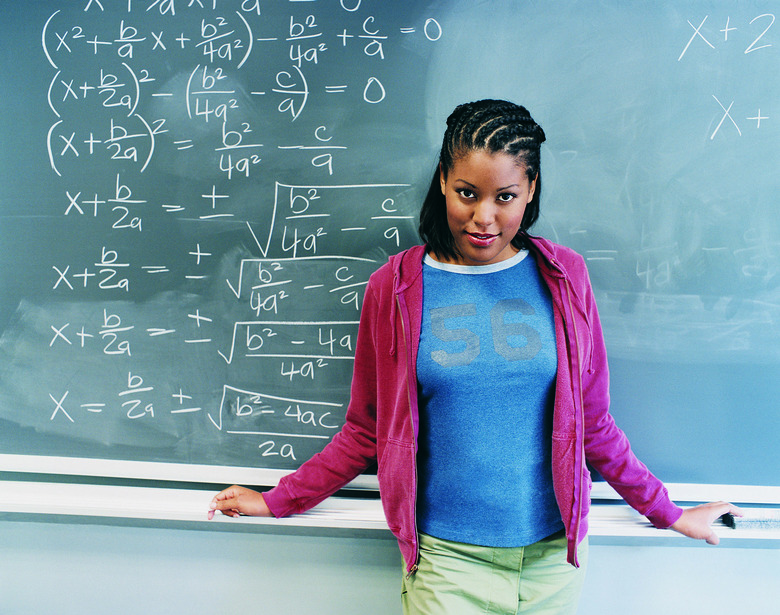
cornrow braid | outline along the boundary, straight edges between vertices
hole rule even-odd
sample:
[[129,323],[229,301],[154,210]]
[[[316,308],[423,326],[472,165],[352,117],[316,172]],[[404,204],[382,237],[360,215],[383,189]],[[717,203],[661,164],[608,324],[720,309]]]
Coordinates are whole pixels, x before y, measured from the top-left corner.
[[539,169],[539,154],[541,145],[546,138],[542,128],[535,122],[526,108],[507,101],[495,100],[483,100],[459,105],[448,118],[440,156],[440,162],[446,174],[459,156],[474,150],[485,150],[492,153],[503,152],[513,156],[522,158],[521,162],[526,166],[530,181],[535,177]]
[[487,99],[458,105],[448,118],[439,158],[439,167],[435,173],[421,211],[419,232],[422,239],[434,253],[445,258],[458,257],[455,245],[446,220],[446,202],[441,193],[439,178],[439,171],[446,177],[457,159],[471,152],[479,150],[495,153],[504,153],[514,157],[519,165],[524,167],[529,181],[536,181],[536,189],[532,200],[527,206],[520,229],[512,244],[519,249],[525,246],[524,236],[539,217],[539,199],[541,192],[541,175],[540,171],[541,145],[546,139],[543,129],[535,122],[526,108],[508,101]]

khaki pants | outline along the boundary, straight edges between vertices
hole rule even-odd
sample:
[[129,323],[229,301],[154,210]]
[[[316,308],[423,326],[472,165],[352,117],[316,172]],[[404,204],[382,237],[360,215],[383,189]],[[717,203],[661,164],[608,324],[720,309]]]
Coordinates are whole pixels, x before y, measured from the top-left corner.
[[572,615],[576,612],[587,564],[587,538],[578,546],[579,569],[566,562],[567,542],[562,531],[527,547],[509,548],[484,547],[453,542],[420,534],[420,559],[418,571],[408,579],[405,575],[401,592],[404,615],[453,615],[490,614],[513,615],[520,613],[539,615]]

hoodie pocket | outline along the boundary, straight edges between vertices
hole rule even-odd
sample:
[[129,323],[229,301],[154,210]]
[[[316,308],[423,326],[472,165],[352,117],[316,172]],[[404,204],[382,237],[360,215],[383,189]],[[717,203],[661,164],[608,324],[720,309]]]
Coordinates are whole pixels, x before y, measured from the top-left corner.
[[582,473],[577,477],[575,449],[577,438],[573,435],[563,434],[554,432],[552,440],[553,478],[554,489],[565,525],[570,528],[570,523],[578,516],[583,519],[587,516],[590,507],[591,475],[583,459]]
[[574,435],[562,434],[553,432],[552,443],[553,484],[556,497],[565,526],[570,527],[575,504],[574,491],[575,460],[574,447],[575,439]]
[[393,533],[407,539],[414,538],[416,487],[414,449],[414,444],[388,440],[379,460],[377,475],[383,509],[389,528]]

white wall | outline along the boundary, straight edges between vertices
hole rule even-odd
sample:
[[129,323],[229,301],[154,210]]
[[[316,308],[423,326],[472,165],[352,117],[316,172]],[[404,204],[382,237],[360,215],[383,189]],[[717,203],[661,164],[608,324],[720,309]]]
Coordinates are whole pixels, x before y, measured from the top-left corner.
[[769,615],[777,612],[780,604],[780,549],[733,548],[722,545],[716,547],[692,542],[693,546],[623,546],[595,545],[591,547],[589,568],[580,608],[579,615]]
[[315,613],[370,615],[398,614],[401,562],[396,544],[389,540],[160,529],[50,523],[0,522],[0,614],[5,615],[51,614],[56,615],[87,615],[93,613],[161,615],[203,615],[274,613],[293,615]]
[[[0,520],[0,614],[5,615],[40,613],[83,615],[98,613],[154,615],[248,613],[264,612],[296,615],[321,614],[399,615],[400,557],[393,539],[246,533]],[[591,546],[590,564],[580,615],[762,614],[775,612],[780,600],[780,549],[691,546],[620,546],[595,543]]]

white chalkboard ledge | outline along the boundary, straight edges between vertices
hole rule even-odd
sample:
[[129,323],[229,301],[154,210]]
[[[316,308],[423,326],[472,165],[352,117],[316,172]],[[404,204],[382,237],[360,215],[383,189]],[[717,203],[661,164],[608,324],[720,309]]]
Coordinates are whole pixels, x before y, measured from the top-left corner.
[[[207,517],[208,505],[215,492],[187,489],[56,483],[29,481],[0,481],[0,516],[4,519],[128,525],[219,531],[373,535],[391,538],[378,499],[332,497],[307,513],[282,519],[244,517],[233,519],[218,514],[210,522]],[[676,544],[687,546],[697,544],[673,532],[656,530],[642,517],[625,505],[609,499],[594,502],[590,519],[590,533],[592,543],[665,545]],[[780,546],[780,529],[730,528],[720,525],[717,529],[722,546],[775,548]]]

